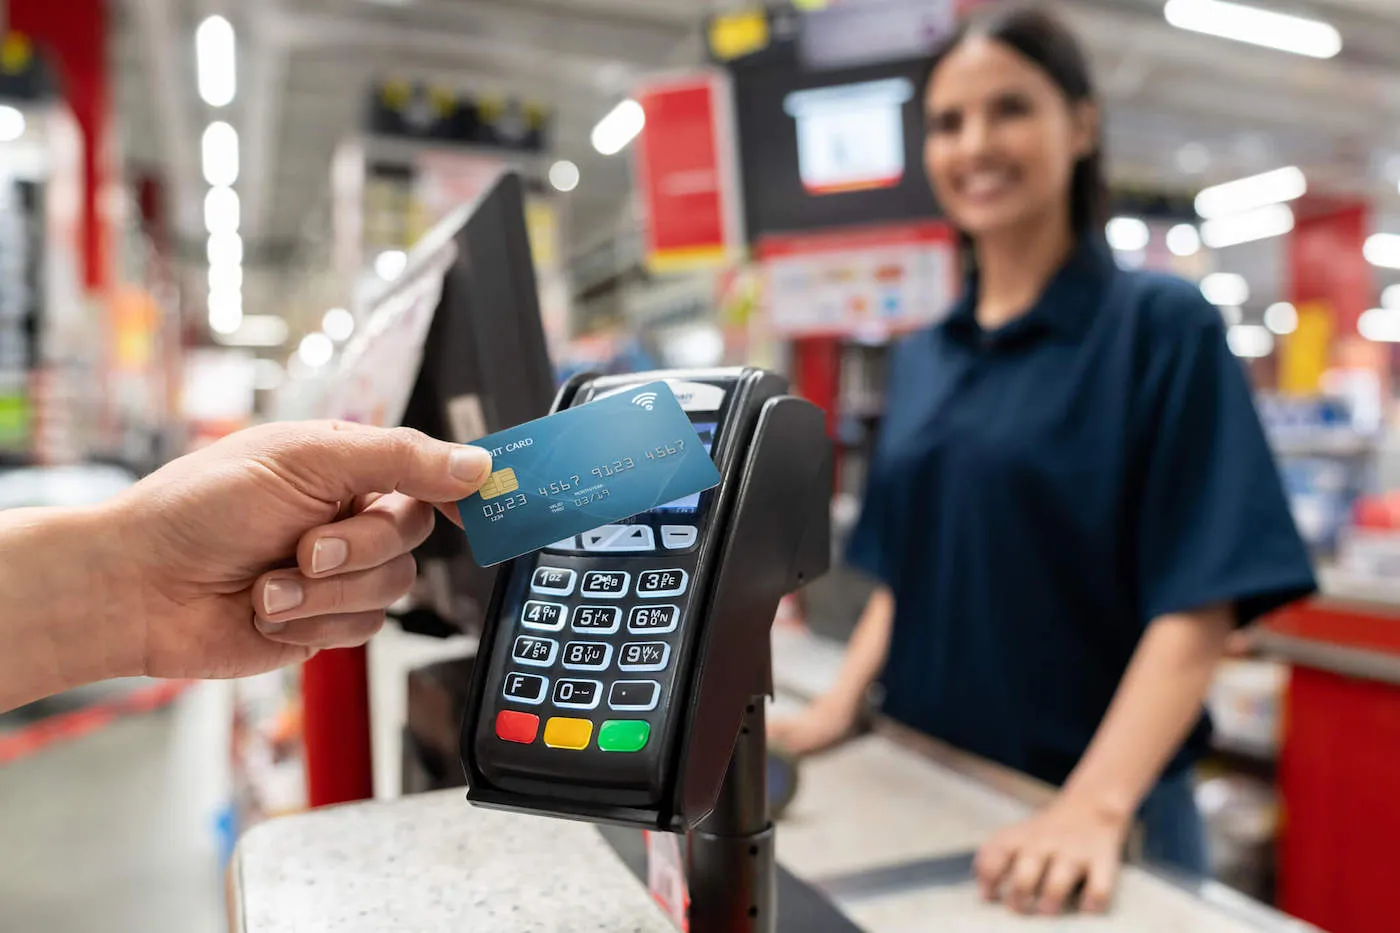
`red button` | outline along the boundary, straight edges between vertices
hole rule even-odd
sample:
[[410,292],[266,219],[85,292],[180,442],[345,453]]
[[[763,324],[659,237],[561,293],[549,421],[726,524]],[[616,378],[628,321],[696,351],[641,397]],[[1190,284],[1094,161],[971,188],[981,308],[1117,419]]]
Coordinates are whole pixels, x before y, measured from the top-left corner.
[[539,717],[533,714],[502,709],[498,714],[496,721],[496,733],[499,738],[506,741],[523,744],[530,744],[536,739],[539,728]]

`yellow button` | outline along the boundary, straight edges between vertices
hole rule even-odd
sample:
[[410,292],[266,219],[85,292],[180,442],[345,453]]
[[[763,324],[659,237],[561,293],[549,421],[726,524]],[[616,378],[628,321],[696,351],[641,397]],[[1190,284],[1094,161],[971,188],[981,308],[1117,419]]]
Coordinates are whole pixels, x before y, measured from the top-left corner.
[[547,747],[580,750],[588,748],[594,724],[588,719],[554,717],[548,720],[544,732],[544,742]]

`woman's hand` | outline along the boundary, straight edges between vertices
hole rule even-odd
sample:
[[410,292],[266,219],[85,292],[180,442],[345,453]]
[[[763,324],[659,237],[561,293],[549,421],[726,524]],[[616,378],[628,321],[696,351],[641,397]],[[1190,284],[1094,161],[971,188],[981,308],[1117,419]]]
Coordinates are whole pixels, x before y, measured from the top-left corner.
[[1059,914],[1064,911],[1082,882],[1079,904],[1083,911],[1100,913],[1107,910],[1116,882],[1132,818],[1089,800],[1061,793],[1049,807],[1027,820],[1002,830],[980,848],[974,865],[982,896],[988,900],[1000,899],[1019,913]]
[[434,504],[449,504],[474,492],[490,472],[490,457],[484,450],[445,443],[405,429],[384,430],[350,423],[272,424],[239,433],[166,466],[102,509],[110,562],[116,570],[126,643],[138,653],[135,672],[161,677],[223,678],[255,674],[309,658],[318,649],[363,644],[383,625],[385,609],[408,592],[416,575],[411,551],[426,539],[434,524]]
[[802,756],[816,753],[834,747],[850,735],[858,721],[859,705],[827,694],[813,702],[797,715],[769,720],[767,729],[768,741],[794,755]]

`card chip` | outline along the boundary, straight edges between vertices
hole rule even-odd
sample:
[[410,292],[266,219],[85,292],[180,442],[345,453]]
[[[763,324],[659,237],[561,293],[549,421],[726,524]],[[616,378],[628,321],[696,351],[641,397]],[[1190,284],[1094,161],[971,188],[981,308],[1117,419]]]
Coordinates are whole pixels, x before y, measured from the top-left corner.
[[519,481],[513,468],[507,467],[493,472],[479,490],[482,500],[490,499],[513,492],[519,489]]

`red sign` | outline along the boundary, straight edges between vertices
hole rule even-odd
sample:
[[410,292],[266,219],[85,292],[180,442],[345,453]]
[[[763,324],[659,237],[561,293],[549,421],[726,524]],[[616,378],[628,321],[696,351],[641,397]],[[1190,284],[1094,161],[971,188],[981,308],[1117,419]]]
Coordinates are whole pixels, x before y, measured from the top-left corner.
[[714,72],[646,85],[636,96],[646,117],[635,151],[637,171],[646,214],[646,250],[648,266],[657,271],[669,271],[723,263],[739,245],[736,187],[727,83],[721,74]]

